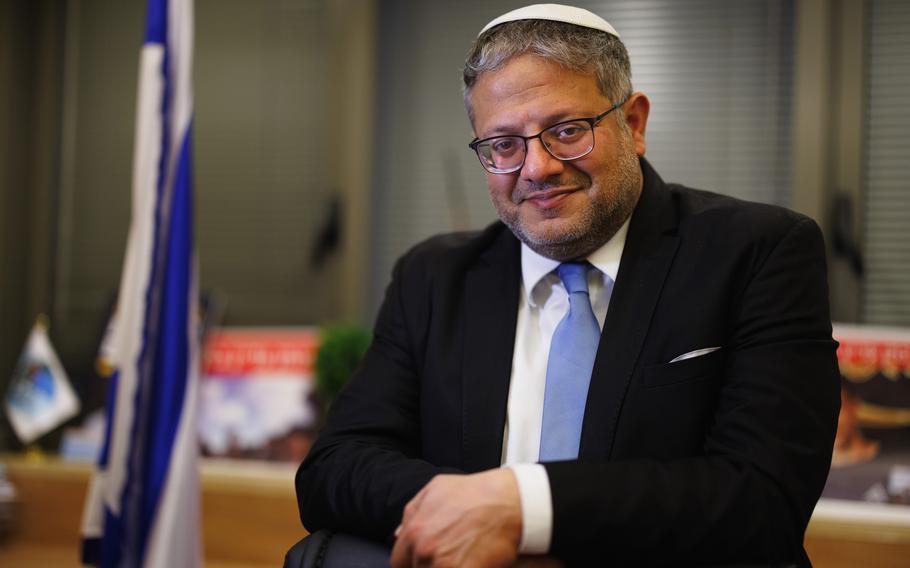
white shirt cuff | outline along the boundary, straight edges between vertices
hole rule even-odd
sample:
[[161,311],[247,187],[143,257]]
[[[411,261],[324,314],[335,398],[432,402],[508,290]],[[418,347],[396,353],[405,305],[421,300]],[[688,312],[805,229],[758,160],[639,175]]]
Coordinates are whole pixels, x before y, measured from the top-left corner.
[[518,485],[522,514],[522,533],[518,551],[522,554],[545,554],[549,551],[552,534],[553,513],[549,480],[544,466],[539,464],[521,463],[507,466],[513,471]]

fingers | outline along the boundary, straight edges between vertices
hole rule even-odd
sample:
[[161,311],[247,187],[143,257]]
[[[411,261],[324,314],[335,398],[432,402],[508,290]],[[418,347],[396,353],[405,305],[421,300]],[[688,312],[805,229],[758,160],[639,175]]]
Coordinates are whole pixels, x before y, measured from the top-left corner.
[[[436,476],[405,507],[400,525],[396,530],[396,540],[390,559],[391,565],[396,568],[415,566],[463,566],[494,567],[509,566],[515,562],[521,530],[520,505],[514,480],[504,476],[502,472],[464,476]],[[503,483],[503,479],[512,483]]]
[[417,493],[406,505],[403,512],[402,519],[399,525],[395,530],[394,535],[396,539],[399,537],[404,527],[416,516],[427,493],[429,485],[429,483]]
[[390,557],[390,562],[393,568],[399,568],[439,566],[442,559],[436,557],[440,549],[438,540],[433,534],[428,534],[423,524],[418,521],[402,527],[397,538]]
[[399,535],[392,550],[390,558],[390,563],[393,568],[409,568],[412,564],[412,544],[410,539],[402,537],[403,531],[399,530]]
[[428,491],[429,483],[411,499],[407,504],[404,509],[401,524],[403,526],[407,524],[417,513],[417,512],[425,498]]
[[421,507],[433,483],[439,476],[436,476],[413,497],[404,508],[401,524],[395,530],[396,541],[389,561],[394,568],[405,568],[419,565],[417,555],[415,551],[415,540],[418,531],[413,529],[414,519],[419,516]]

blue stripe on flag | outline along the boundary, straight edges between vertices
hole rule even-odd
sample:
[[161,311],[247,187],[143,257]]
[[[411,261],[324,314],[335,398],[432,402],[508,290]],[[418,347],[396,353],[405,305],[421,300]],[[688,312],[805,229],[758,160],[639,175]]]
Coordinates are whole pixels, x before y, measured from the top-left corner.
[[[159,359],[168,354],[159,352],[164,327],[161,318],[162,308],[166,309],[166,299],[162,293],[162,279],[167,279],[168,267],[161,264],[162,238],[171,239],[161,231],[173,230],[171,212],[163,209],[170,200],[167,184],[171,144],[171,101],[174,90],[171,84],[170,68],[171,60],[168,23],[168,0],[148,0],[145,42],[163,44],[164,52],[161,69],[163,92],[160,113],[161,141],[157,180],[157,194],[151,259],[152,264],[146,296],[146,308],[141,349],[138,364],[138,379],[131,447],[127,460],[127,472],[119,517],[120,539],[124,540],[128,563],[142,565],[168,464],[166,459],[163,464],[149,451],[159,436],[159,429],[170,430],[169,417],[162,414],[160,391],[166,383],[175,377],[159,373]],[[186,366],[180,374],[185,385]],[[164,247],[165,253],[169,252],[169,244]],[[172,434],[166,438],[173,440]]]
[[101,540],[100,553],[100,562],[99,566],[102,568],[118,568],[121,566],[141,566],[141,562],[122,559],[122,555],[127,554],[123,531],[124,527],[122,517],[114,516],[109,509],[105,508],[104,515],[104,532]]
[[107,399],[109,402],[105,408],[105,429],[102,448],[98,458],[97,465],[100,469],[106,469],[108,464],[114,417],[114,401],[116,401],[119,376],[119,371],[115,371],[108,379]]
[[[137,386],[134,401],[134,410],[130,438],[133,442],[129,448],[127,459],[127,473],[121,498],[120,515],[109,518],[106,524],[102,568],[117,566],[124,562],[128,565],[142,566],[148,538],[150,523],[145,520],[154,516],[146,510],[148,506],[146,482],[151,466],[146,446],[149,435],[155,431],[157,415],[151,392],[158,380],[154,373],[157,345],[156,338],[160,329],[159,313],[161,297],[160,274],[161,264],[160,260],[162,232],[169,220],[163,206],[167,201],[167,167],[170,154],[169,101],[172,91],[169,82],[169,47],[167,43],[167,0],[149,0],[147,28],[147,37],[158,35],[165,47],[161,68],[163,94],[159,118],[161,129],[161,142],[157,176],[151,268],[145,295],[145,311],[140,352],[137,363]],[[119,542],[120,546],[112,547],[107,544]]]
[[90,538],[82,538],[81,564],[85,565],[100,566],[101,560],[101,546],[102,538],[98,537],[94,537]]
[[188,337],[189,298],[187,292],[190,288],[192,264],[192,227],[193,211],[191,177],[191,129],[188,129],[180,151],[171,199],[170,228],[166,245],[166,259],[162,279],[162,293],[159,303],[158,321],[159,325],[156,353],[148,395],[154,426],[146,434],[143,451],[145,459],[143,482],[144,486],[141,520],[140,558],[144,554],[168,471],[174,442],[181,419],[187,385],[187,370],[189,362],[188,341],[196,339]]
[[149,0],[147,5],[145,39],[145,43],[155,43],[166,44],[167,33],[168,9],[168,0]]

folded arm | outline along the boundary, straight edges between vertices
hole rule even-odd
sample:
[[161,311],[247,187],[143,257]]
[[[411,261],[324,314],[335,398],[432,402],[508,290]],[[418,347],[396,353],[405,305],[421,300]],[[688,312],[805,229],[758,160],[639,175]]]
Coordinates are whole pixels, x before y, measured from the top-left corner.
[[[436,474],[459,473],[457,469],[435,466],[421,458],[419,383],[416,373],[415,349],[404,313],[402,274],[405,257],[396,267],[375,327],[374,339],[360,366],[346,387],[332,405],[324,428],[296,475],[296,488],[301,520],[309,531],[328,528],[391,542],[405,506]],[[420,303],[420,298],[408,297],[410,304]]]

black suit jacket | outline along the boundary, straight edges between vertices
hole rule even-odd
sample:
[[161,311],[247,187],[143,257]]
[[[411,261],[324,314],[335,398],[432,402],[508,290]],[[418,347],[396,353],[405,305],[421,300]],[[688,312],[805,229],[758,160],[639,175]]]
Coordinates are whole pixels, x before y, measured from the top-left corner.
[[[546,464],[554,510],[552,553],[571,560],[599,556],[640,565],[759,561],[804,563],[803,532],[827,477],[839,405],[839,382],[829,316],[823,240],[815,222],[787,210],[664,183],[643,159],[644,189],[632,217],[590,384],[578,460]],[[407,501],[437,473],[479,471],[500,466],[520,285],[520,244],[508,229],[498,222],[482,232],[445,235],[421,243],[398,261],[377,321],[374,340],[357,373],[333,405],[326,426],[298,473],[296,481],[301,518],[308,530],[328,527],[389,540]],[[723,349],[700,357],[669,363],[681,354],[713,345]]]

